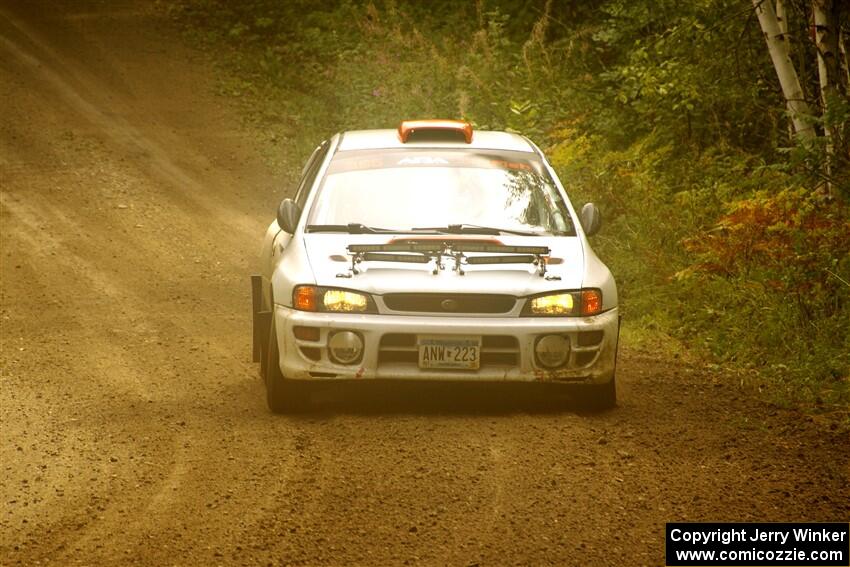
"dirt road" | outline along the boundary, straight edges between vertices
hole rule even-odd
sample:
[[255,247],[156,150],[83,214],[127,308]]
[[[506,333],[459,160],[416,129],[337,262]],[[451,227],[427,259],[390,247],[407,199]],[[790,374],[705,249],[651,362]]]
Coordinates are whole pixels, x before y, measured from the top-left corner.
[[9,565],[539,564],[662,565],[664,521],[846,520],[850,518],[849,441],[791,413],[772,410],[725,381],[686,364],[625,350],[621,359],[621,407],[598,415],[553,410],[513,395],[476,400],[482,392],[465,392],[458,402],[451,391],[378,393],[330,397],[318,413],[299,417],[275,417],[266,410],[262,385],[250,360],[248,275],[253,271],[260,238],[283,192],[284,172],[270,171],[258,157],[263,149],[225,100],[214,96],[215,72],[206,58],[184,47],[152,4],[123,2],[0,1],[0,186],[2,190],[2,365],[0,369],[0,564]]

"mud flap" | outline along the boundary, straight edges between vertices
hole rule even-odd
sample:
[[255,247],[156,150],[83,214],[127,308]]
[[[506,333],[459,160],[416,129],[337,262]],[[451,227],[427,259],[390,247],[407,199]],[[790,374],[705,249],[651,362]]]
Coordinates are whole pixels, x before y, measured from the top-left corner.
[[263,347],[268,341],[268,332],[270,327],[272,311],[263,311],[262,275],[251,275],[252,299],[253,329],[253,362],[261,362]]
[[616,373],[616,365],[618,357],[619,349],[619,344],[620,332],[622,324],[623,315],[620,313],[618,316],[617,339],[617,346],[615,352],[614,364],[615,368]]

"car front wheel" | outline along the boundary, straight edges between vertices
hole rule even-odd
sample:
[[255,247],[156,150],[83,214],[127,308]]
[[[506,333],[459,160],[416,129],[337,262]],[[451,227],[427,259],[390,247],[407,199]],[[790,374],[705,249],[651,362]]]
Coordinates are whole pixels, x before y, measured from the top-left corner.
[[279,350],[274,320],[272,319],[267,343],[264,373],[264,378],[266,389],[266,396],[269,409],[275,414],[292,413],[306,409],[307,403],[307,393],[304,384],[294,380],[286,379],[280,369]]
[[612,375],[610,381],[599,384],[588,384],[580,386],[581,405],[588,409],[599,411],[615,408],[617,399],[615,375]]

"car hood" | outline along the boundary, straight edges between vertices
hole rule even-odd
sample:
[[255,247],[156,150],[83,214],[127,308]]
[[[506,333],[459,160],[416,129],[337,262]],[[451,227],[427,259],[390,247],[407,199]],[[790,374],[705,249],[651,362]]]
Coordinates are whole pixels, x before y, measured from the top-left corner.
[[[350,274],[351,259],[346,247],[352,244],[386,244],[401,239],[408,240],[420,237],[366,234],[368,235],[330,234],[304,234],[304,245],[317,285],[355,289],[374,294],[406,292],[463,293],[498,293],[523,296],[559,289],[576,289],[581,287],[584,273],[584,259],[581,241],[578,237],[542,237],[500,236],[495,240],[490,236],[454,235],[439,236],[441,240],[469,240],[516,246],[549,246],[551,259],[547,269],[547,278],[541,277],[537,266],[530,264],[464,265],[465,276],[453,270],[455,262],[449,258],[444,258],[445,269],[436,274],[432,274],[433,264],[414,264],[395,262],[364,262],[358,265],[359,273],[350,277],[338,277]],[[433,235],[426,235],[421,240],[434,240]]]

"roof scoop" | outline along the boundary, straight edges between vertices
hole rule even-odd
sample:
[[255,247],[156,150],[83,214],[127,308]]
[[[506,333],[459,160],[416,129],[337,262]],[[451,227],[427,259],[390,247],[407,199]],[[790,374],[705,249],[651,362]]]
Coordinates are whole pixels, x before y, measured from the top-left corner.
[[399,139],[403,143],[422,141],[432,142],[439,141],[463,141],[468,144],[472,143],[473,127],[469,122],[456,120],[442,119],[429,119],[427,120],[411,120],[403,121],[399,124],[398,131]]

